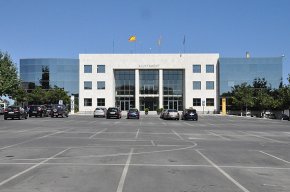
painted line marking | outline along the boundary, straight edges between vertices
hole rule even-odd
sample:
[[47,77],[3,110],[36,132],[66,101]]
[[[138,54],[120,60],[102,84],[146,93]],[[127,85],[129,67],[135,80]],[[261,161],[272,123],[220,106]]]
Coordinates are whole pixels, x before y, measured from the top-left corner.
[[103,129],[97,132],[88,138],[91,139],[95,136],[107,130],[107,128]]
[[290,164],[290,162],[276,156],[270,154],[263,151],[259,151],[259,152],[271,157],[275,158],[275,159],[279,160],[288,164]]
[[123,170],[123,172],[120,179],[117,190],[116,192],[122,192],[123,190],[124,185],[126,177],[130,163],[134,149],[135,148],[131,148],[130,152],[128,156],[128,158],[126,162],[125,166]]
[[204,140],[204,138],[198,138],[190,137],[187,139],[192,140]]
[[155,146],[156,146],[156,145],[152,139],[151,141],[152,145]]
[[231,140],[227,138],[215,133],[211,131],[206,131],[209,133],[214,136],[216,136],[224,140],[230,141]]
[[36,168],[43,164],[44,164],[50,160],[65,152],[71,148],[68,148],[64,150],[44,160],[39,163],[38,163],[31,167],[11,177],[5,180],[0,183],[0,186],[4,186],[3,185],[18,177]]
[[233,178],[227,173],[217,165],[208,158],[202,153],[198,150],[194,150],[199,154],[210,164],[214,167],[229,180],[233,183],[244,192],[251,192],[243,186],[237,181]]
[[140,129],[138,129],[136,134],[135,139],[137,139],[139,134]]
[[246,134],[246,135],[255,137],[270,141],[280,143],[287,144],[287,142],[283,142],[278,140],[272,139],[257,135],[249,133],[245,131],[238,131],[245,134]]
[[180,140],[184,140],[185,139],[178,134],[178,133],[173,130],[170,130],[178,137],[179,137]]

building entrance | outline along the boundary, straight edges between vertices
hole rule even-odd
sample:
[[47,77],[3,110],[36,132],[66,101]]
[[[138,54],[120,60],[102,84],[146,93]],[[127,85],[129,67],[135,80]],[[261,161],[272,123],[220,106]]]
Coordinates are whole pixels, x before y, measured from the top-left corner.
[[140,111],[144,111],[146,107],[147,109],[148,107],[149,111],[156,111],[159,105],[159,97],[140,97]]

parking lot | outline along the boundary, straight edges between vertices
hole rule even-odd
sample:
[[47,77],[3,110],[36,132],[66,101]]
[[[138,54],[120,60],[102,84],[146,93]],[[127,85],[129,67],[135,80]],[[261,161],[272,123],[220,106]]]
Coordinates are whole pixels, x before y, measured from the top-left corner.
[[29,118],[25,120],[4,120],[2,115],[0,122],[0,192],[49,192],[53,191],[72,192],[102,192],[106,191],[115,192],[254,192],[290,192],[290,122],[286,121],[240,117],[229,117],[209,115],[200,116],[199,121],[163,120],[155,116],[142,116],[140,120],[130,119],[109,119],[75,115],[67,118]]

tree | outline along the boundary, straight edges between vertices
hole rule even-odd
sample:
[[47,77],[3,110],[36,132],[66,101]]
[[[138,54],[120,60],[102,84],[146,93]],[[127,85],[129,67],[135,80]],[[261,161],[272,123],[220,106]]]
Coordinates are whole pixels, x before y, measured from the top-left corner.
[[38,86],[33,90],[32,91],[32,92],[28,94],[28,98],[29,104],[44,104],[46,100],[47,96],[46,98],[46,94],[45,90],[44,90],[39,86]]
[[63,100],[64,104],[70,104],[70,98],[67,93],[67,92],[63,90],[65,89],[60,88],[56,86],[54,88],[49,90],[48,92],[47,90],[47,99],[49,103],[51,103],[55,104],[59,102],[59,100]]
[[16,66],[12,61],[10,57],[7,53],[2,53],[0,50],[0,96],[10,96],[13,98],[17,95],[17,91],[20,86],[20,81],[17,75],[17,71]]
[[250,85],[247,85],[247,83],[243,83],[240,85],[235,85],[232,89],[232,103],[237,106],[241,109],[241,117],[242,115],[243,109],[245,106],[246,110],[246,114],[247,113],[248,107],[252,107],[254,105],[253,96],[253,90]]

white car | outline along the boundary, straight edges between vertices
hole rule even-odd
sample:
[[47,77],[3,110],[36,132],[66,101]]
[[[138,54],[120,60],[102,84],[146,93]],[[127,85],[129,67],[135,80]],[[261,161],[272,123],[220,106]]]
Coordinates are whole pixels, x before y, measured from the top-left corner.
[[105,117],[106,115],[106,108],[96,108],[94,111],[93,116],[94,114],[94,118],[99,117]]

